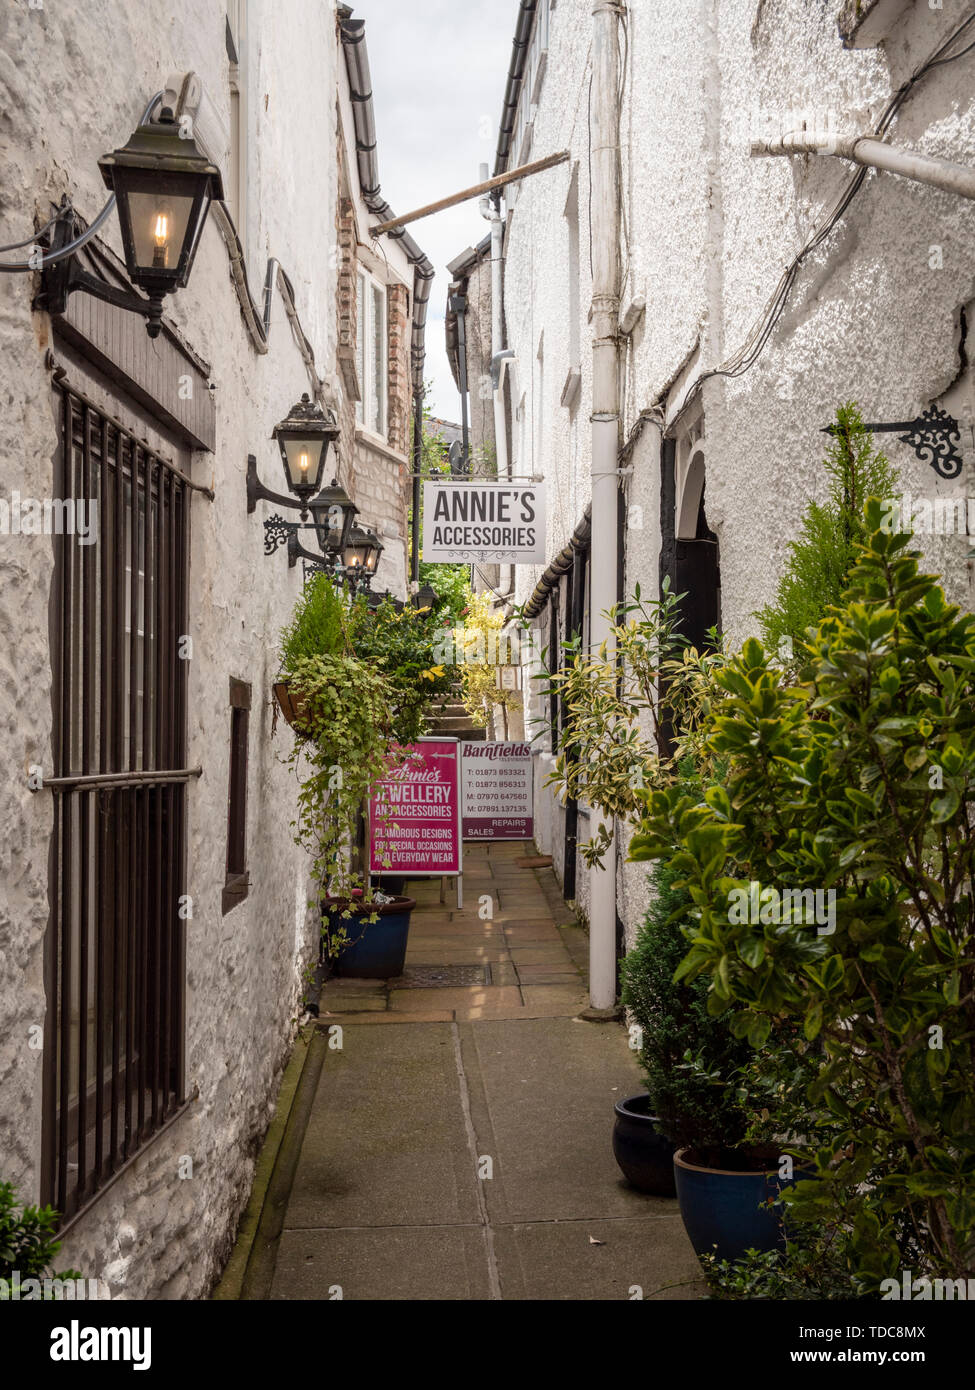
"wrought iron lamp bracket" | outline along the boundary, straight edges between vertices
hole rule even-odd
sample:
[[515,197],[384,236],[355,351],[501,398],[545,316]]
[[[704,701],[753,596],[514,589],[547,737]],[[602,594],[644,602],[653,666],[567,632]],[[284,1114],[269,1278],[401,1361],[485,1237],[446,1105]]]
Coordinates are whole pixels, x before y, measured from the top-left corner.
[[265,486],[258,476],[256,456],[250,453],[247,457],[247,472],[246,476],[247,494],[247,510],[249,515],[255,511],[259,500],[265,500],[286,508],[299,511],[302,521],[307,517],[309,510],[307,501],[302,501],[274,491]]
[[314,530],[314,526],[302,527],[295,522],[289,525],[289,534],[287,540],[288,562],[289,568],[294,568],[299,558],[306,562],[312,563],[330,571],[332,568],[327,555],[317,554],[307,549],[299,543],[298,531],[302,529],[310,529]]
[[[863,428],[874,433],[896,433],[899,442],[909,445],[921,462],[929,464],[940,477],[950,480],[958,477],[962,470],[963,460],[960,450],[960,429],[958,421],[938,406],[934,405],[911,421],[886,423],[866,423]],[[826,426],[823,432],[836,433],[836,425]]]
[[280,515],[275,514],[264,520],[264,549],[265,555],[271,555],[283,544],[290,543],[291,538],[296,532],[298,528],[298,523],[285,521]]
[[[147,319],[150,327],[150,336],[158,336],[161,327],[163,307],[162,296],[145,297],[121,289],[81,268],[76,251],[43,267],[41,288],[35,300],[35,307],[43,309],[52,315],[62,315],[66,312],[69,296],[80,290],[123,311],[138,313]],[[78,232],[72,208],[62,199],[62,207],[51,237],[50,251],[57,252],[76,239]]]

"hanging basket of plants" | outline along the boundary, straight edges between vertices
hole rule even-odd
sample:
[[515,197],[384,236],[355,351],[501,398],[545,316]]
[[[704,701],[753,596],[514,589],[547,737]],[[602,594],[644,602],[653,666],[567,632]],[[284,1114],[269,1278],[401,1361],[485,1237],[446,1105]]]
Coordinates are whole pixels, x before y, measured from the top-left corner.
[[273,692],[281,712],[288,725],[298,733],[307,736],[308,728],[307,702],[305,698],[292,689],[291,681],[284,679],[274,683]]

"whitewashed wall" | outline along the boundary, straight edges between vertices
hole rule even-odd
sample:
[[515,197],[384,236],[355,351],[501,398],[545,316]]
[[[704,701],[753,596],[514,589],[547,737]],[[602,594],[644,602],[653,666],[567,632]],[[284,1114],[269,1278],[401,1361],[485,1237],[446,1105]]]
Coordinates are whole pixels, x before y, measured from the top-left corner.
[[[247,516],[244,480],[247,453],[256,453],[265,482],[280,487],[270,430],[309,384],[280,299],[275,296],[268,355],[258,356],[246,335],[228,272],[227,252],[211,219],[187,289],[166,304],[191,347],[211,364],[217,404],[217,452],[194,457],[193,475],[215,486],[216,501],[193,497],[190,606],[189,763],[203,765],[203,777],[189,787],[188,890],[195,902],[187,940],[186,1024],[187,1092],[200,1097],[71,1230],[61,1258],[126,1297],[203,1297],[220,1271],[249,1190],[256,1153],[295,1030],[301,969],[313,951],[318,934],[307,910],[306,864],[289,839],[295,787],[281,761],[289,745],[284,724],[271,736],[270,684],[276,672],[276,639],[300,589],[300,568],[289,572],[283,552],[264,558],[261,521],[268,505]],[[173,71],[195,70],[230,125],[224,5],[217,0],[178,0],[163,7],[144,0],[65,0],[38,10],[8,3],[0,14],[0,242],[18,240],[64,191],[90,220],[106,198],[95,160],[128,138],[147,100]],[[0,541],[0,727],[8,764],[0,783],[0,1174],[36,1198],[39,1179],[42,1056],[27,1047],[29,1025],[44,1022],[42,951],[48,916],[49,797],[23,789],[27,762],[51,766],[48,605],[53,561],[50,538],[2,537]],[[293,282],[299,314],[322,370],[334,371],[334,274],[328,253],[334,229],[336,46],[334,8],[317,0],[289,0],[289,23],[271,0],[252,0],[248,7],[249,115],[249,213],[241,229],[259,295],[268,256],[277,257]],[[4,493],[50,496],[56,436],[43,350],[50,341],[50,322],[31,310],[31,276],[1,276],[0,286],[0,442]],[[228,678],[232,676],[252,683],[248,801],[249,898],[222,917],[230,730]],[[179,1181],[176,1162],[184,1154],[193,1159],[193,1178]],[[121,251],[114,217],[103,234]]]
[[[748,152],[766,114],[781,122],[791,109],[831,115],[838,130],[864,133],[908,74],[969,11],[963,0],[915,1],[882,49],[845,50],[836,28],[842,0],[630,0],[620,152],[625,205],[623,303],[645,296],[647,311],[624,352],[623,437],[630,437],[641,411],[678,404],[698,368],[716,366],[744,342],[787,263],[839,194],[851,166],[830,158],[754,159]],[[962,422],[963,476],[948,484],[889,435],[884,439],[905,490],[916,496],[974,495],[972,335],[961,345],[961,308],[975,309],[975,212],[970,202],[890,175],[870,175],[840,226],[802,269],[786,310],[757,366],[738,381],[713,379],[704,386],[707,516],[720,541],[723,628],[735,644],[757,629],[753,612],[771,599],[804,508],[811,498],[826,498],[822,431],[842,401],[857,399],[867,420],[908,420],[937,398]],[[517,351],[529,459],[549,480],[549,556],[562,548],[589,500],[590,366],[588,220],[588,103],[591,6],[560,0],[552,12],[548,63],[535,116],[531,158],[568,148],[573,162],[524,182],[518,190],[507,233],[505,299],[509,345]],[[972,56],[937,69],[916,88],[889,135],[893,143],[970,164],[975,143],[975,85]],[[627,587],[656,593],[659,551],[659,433],[643,426],[630,458]],[[945,574],[951,596],[971,607],[973,579],[968,537],[925,538],[926,559]],[[581,253],[580,304],[568,305],[568,238],[563,211],[573,166],[578,167]],[[574,411],[558,403],[570,358],[569,316],[575,311],[582,343],[582,388]],[[622,912],[631,937],[645,905],[645,870],[631,865],[621,870]],[[518,599],[527,600],[542,570],[518,569]]]

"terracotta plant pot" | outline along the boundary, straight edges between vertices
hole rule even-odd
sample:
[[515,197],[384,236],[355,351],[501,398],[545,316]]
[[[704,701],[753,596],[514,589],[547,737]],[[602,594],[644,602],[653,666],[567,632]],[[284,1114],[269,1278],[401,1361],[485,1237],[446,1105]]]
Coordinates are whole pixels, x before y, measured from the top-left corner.
[[273,691],[286,722],[298,732],[303,732],[303,718],[308,703],[304,698],[293,695],[290,688],[290,683],[286,680],[274,682]]

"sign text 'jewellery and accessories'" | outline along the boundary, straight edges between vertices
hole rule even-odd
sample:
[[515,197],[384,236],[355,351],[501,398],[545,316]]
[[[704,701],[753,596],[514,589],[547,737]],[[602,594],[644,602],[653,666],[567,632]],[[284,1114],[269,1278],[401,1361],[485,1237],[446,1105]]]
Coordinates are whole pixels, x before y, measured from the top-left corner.
[[546,556],[545,541],[545,483],[522,484],[495,482],[458,483],[438,480],[424,482],[423,513],[423,560],[434,563],[496,562],[510,564],[544,564]]

